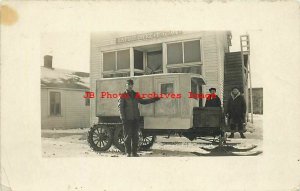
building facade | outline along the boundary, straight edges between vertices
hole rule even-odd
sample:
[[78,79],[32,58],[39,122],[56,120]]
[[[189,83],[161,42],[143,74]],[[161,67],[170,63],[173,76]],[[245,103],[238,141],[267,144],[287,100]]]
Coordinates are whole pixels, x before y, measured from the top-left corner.
[[55,68],[52,67],[52,56],[45,56],[45,62],[44,66],[41,66],[41,129],[60,129],[83,128],[89,128],[90,112],[90,104],[88,99],[84,99],[83,97],[86,91],[89,91],[89,74],[87,73]]
[[[229,50],[231,43],[231,33],[228,31],[210,31],[194,32],[172,31],[157,31],[159,32],[136,33],[132,35],[122,36],[116,36],[104,39],[98,33],[91,34],[90,85],[91,91],[96,91],[96,79],[131,76],[148,75],[162,73],[193,73],[201,75],[206,80],[206,85],[202,86],[201,93],[208,93],[208,88],[215,87],[220,98],[223,100],[224,82],[224,69],[225,55]],[[91,124],[97,123],[96,110],[96,101],[92,98],[90,109]]]

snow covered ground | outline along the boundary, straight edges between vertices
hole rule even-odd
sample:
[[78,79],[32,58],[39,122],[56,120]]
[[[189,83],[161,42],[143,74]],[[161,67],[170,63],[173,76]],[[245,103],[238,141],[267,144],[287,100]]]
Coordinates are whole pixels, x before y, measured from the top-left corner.
[[[186,137],[172,136],[168,138],[164,136],[158,136],[151,150],[138,152],[141,157],[167,157],[176,156],[176,157],[203,156],[254,156],[262,154],[263,130],[263,115],[254,115],[254,124],[247,124],[247,132],[245,133],[246,139],[241,139],[238,133],[235,133],[235,138],[228,140],[226,145],[222,147],[200,139],[192,141],[189,141]],[[87,133],[88,129],[72,129],[68,130],[42,130],[42,153],[43,157],[121,157],[126,157],[122,153],[112,146],[108,151],[98,154],[91,150],[86,140]]]

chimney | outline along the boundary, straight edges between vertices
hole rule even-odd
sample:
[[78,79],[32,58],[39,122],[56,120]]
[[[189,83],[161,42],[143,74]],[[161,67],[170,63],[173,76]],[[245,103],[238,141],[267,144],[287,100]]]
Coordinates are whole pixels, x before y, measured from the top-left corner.
[[48,68],[53,69],[52,64],[52,58],[54,58],[50,55],[45,55],[44,58],[44,67]]

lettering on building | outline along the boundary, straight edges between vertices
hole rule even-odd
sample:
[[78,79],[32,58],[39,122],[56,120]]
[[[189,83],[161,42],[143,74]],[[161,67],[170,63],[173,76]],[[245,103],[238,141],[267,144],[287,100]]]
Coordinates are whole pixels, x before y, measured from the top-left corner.
[[143,40],[148,40],[153,39],[166,37],[171,36],[182,34],[182,31],[159,31],[157,32],[153,32],[142,34],[140,34],[132,36],[128,36],[116,38],[116,42],[117,44],[129,42]]

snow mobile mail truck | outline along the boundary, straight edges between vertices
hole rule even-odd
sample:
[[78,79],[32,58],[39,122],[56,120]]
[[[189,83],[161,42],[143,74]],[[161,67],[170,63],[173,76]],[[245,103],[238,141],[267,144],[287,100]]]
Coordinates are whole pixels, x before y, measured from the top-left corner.
[[161,99],[153,104],[145,105],[139,104],[140,116],[140,129],[139,134],[140,138],[139,145],[139,149],[148,149],[153,145],[156,135],[164,135],[177,134],[192,140],[209,136],[218,137],[220,142],[222,142],[222,108],[205,108],[201,107],[203,97],[195,97],[195,95],[202,95],[202,86],[205,82],[201,75],[188,73],[170,73],[166,74],[158,74],[130,77],[108,78],[96,80],[96,114],[98,118],[98,123],[93,125],[88,132],[88,142],[90,146],[94,151],[99,152],[106,151],[113,145],[121,151],[124,152],[122,123],[120,119],[120,115],[118,105],[119,96],[125,91],[126,80],[131,79],[134,81],[134,91],[139,93],[143,98],[150,98],[158,95]]

